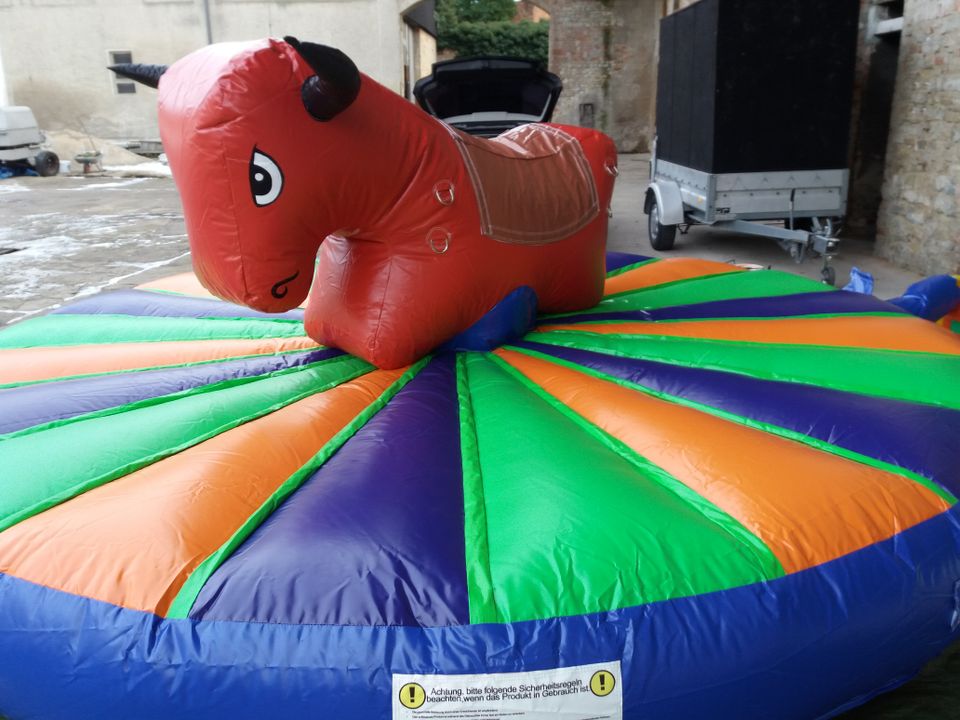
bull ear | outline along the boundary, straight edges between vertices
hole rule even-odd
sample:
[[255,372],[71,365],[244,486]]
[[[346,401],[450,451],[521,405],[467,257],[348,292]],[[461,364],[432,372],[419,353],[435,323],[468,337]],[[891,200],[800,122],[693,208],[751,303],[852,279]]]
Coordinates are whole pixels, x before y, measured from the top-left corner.
[[323,45],[299,41],[293,37],[288,36],[283,39],[291,45],[316,74],[305,80],[301,88],[301,96],[307,112],[317,120],[325,122],[331,120],[350,106],[359,94],[361,79],[359,71],[351,59],[339,50]]
[[167,69],[168,65],[154,65],[135,63],[126,63],[108,66],[108,68],[118,75],[141,83],[148,86],[157,89],[160,78]]

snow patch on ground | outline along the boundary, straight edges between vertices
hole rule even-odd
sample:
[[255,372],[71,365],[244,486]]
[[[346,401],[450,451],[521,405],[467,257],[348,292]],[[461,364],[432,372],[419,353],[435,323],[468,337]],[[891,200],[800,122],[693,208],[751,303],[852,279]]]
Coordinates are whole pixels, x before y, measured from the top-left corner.
[[[116,177],[101,175],[81,175],[42,180],[34,179],[0,182],[0,192],[30,191],[30,196],[14,194],[0,196],[0,246],[8,251],[0,257],[0,325],[47,312],[75,298],[87,296],[105,288],[134,286],[144,279],[188,267],[189,255],[180,206],[172,183],[168,178]],[[86,190],[78,196],[70,190]]]
[[64,188],[69,191],[83,191],[96,190],[108,188],[124,188],[144,182],[148,178],[142,177],[134,177],[136,178],[118,182],[94,182],[80,187]]
[[11,182],[12,183],[4,183],[0,184],[0,195],[21,192],[29,192],[30,188]]
[[[108,254],[110,249],[120,248],[121,243],[102,242],[93,244],[68,236],[51,236],[31,241],[29,246],[15,253],[0,256],[0,273],[3,277],[2,297],[9,300],[24,300],[37,297],[50,297],[63,287],[63,261],[95,248]],[[95,294],[135,276],[176,262],[188,256],[190,251],[171,257],[149,262],[114,261],[110,264],[118,270],[125,269],[130,270],[102,282],[80,286],[72,295],[45,306],[25,311],[0,310],[4,312],[18,315],[11,323],[51,310],[73,300]]]
[[121,282],[144,272],[165,266],[186,257],[190,255],[189,251],[172,258],[168,258],[158,261],[147,263],[125,263],[136,270],[110,279],[101,284],[84,287],[73,296],[64,300],[67,302],[83,297],[96,294],[104,290]]
[[159,178],[172,178],[172,172],[168,166],[158,161],[154,161],[125,166],[115,166],[109,165],[104,167],[105,172],[111,176],[118,177]]
[[40,294],[51,287],[50,279],[52,275],[46,264],[53,258],[71,258],[83,249],[83,243],[72,237],[57,235],[31,241],[27,246],[14,253],[0,255],[0,274],[4,276],[3,291],[3,298],[26,300]]

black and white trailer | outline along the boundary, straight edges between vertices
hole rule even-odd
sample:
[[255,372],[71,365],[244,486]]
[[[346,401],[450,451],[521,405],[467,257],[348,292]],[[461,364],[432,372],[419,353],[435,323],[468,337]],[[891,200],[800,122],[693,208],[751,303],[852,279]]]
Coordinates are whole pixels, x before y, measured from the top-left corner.
[[836,236],[845,213],[849,176],[848,149],[859,14],[859,0],[702,0],[661,20],[656,120],[657,132],[645,202],[651,247],[662,252],[673,248],[678,230],[682,233],[697,223],[775,239],[800,262],[812,251],[823,257],[822,279],[832,284],[835,274],[829,263],[838,241]]

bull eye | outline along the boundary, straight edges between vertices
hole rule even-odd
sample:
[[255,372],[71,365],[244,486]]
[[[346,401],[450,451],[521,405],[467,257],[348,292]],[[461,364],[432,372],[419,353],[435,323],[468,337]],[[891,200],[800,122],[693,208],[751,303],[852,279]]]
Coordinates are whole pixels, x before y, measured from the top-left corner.
[[249,166],[249,177],[251,190],[255,204],[260,207],[272,204],[279,196],[283,187],[283,175],[281,169],[273,159],[255,147]]

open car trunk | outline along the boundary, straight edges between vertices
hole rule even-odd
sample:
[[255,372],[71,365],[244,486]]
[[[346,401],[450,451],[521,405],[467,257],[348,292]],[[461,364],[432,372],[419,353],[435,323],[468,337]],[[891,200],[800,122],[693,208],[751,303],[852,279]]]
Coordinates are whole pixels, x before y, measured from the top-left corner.
[[489,56],[477,56],[434,63],[431,75],[423,78],[415,84],[414,95],[419,105],[430,114],[468,133],[484,137],[492,137],[519,125],[534,122],[546,122],[550,120],[562,89],[562,83],[559,77],[545,70],[538,61],[511,57]]

